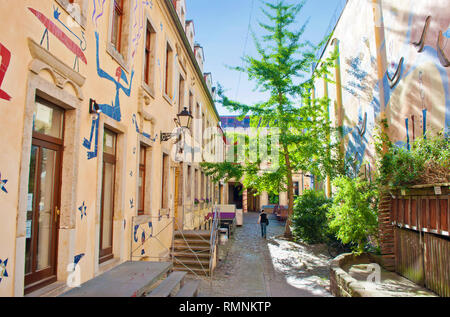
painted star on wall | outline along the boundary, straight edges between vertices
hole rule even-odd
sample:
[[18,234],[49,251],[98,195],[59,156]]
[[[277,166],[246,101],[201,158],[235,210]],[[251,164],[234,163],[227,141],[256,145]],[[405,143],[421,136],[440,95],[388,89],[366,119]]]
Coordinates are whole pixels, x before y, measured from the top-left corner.
[[6,188],[6,183],[9,181],[6,179],[2,179],[1,174],[0,172],[0,188],[3,192],[8,193],[7,189]]
[[86,208],[85,203],[84,200],[82,206],[81,206],[77,209],[80,210],[81,215],[81,219],[83,219],[83,216],[87,216],[86,212],[87,206]]
[[4,277],[8,277],[8,272],[7,274],[6,268],[8,261],[8,259],[7,259],[4,261],[0,260],[0,283]]

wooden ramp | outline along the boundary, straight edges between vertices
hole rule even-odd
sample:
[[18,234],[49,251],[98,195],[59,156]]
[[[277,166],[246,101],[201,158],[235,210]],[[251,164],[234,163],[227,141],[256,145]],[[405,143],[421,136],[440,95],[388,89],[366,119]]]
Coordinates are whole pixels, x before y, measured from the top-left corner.
[[128,261],[82,284],[81,287],[74,288],[60,296],[63,297],[139,297],[144,295],[157,282],[167,275],[172,268],[172,263],[168,262],[150,262],[142,261],[134,262]]

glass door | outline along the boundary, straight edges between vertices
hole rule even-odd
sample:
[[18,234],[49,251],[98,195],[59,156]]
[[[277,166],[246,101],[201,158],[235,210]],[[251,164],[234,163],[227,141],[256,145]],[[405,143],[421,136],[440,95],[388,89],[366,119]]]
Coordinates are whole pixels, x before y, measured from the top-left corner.
[[100,230],[100,247],[99,262],[101,263],[113,258],[113,228],[114,206],[114,194],[116,151],[116,143],[117,135],[113,132],[106,129],[104,130],[103,163],[102,188],[101,199]]
[[57,280],[56,279],[57,228],[59,224],[60,206],[61,165],[63,146],[62,136],[64,116],[64,111],[42,100],[37,98],[33,121],[33,132],[30,163],[27,202],[25,263],[25,294]]

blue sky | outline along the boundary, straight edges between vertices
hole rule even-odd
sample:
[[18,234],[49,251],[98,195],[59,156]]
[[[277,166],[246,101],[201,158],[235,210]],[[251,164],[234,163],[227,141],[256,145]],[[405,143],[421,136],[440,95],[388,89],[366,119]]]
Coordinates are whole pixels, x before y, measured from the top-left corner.
[[[262,3],[258,0],[186,0],[187,19],[193,19],[195,28],[195,41],[204,47],[205,63],[204,71],[212,73],[214,85],[218,82],[223,86],[230,98],[244,103],[251,104],[265,99],[264,94],[254,91],[255,83],[250,82],[246,74],[228,69],[225,65],[234,66],[241,66],[245,43],[247,38],[247,44],[245,48],[246,55],[257,56],[252,36],[247,34],[249,22],[257,36],[261,34],[258,21],[266,22],[266,18],[260,10]],[[337,7],[342,5],[343,0],[308,0],[303,9],[297,17],[299,28],[310,17],[310,21],[303,37],[316,45],[324,36]],[[218,104],[216,106],[220,115],[233,114]],[[286,0],[290,3],[299,2],[294,0]]]

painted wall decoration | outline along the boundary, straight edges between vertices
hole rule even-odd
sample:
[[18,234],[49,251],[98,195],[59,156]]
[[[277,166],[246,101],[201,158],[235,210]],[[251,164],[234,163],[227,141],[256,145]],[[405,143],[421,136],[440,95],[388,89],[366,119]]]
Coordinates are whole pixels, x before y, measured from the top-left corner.
[[45,27],[45,30],[41,39],[40,44],[41,46],[45,38],[47,45],[47,50],[49,50],[49,32],[53,34],[63,44],[71,51],[75,54],[74,70],[79,58],[87,65],[87,60],[80,46],[70,39],[67,35],[42,13],[34,9],[29,7],[28,9],[34,14]]
[[152,1],[133,0],[135,1],[133,9],[133,14],[134,20],[133,29],[134,35],[132,41],[133,50],[132,54],[132,58],[134,58],[137,49],[139,44],[139,41],[142,37],[145,24],[144,8],[147,6],[151,9],[153,8],[153,4]]
[[[141,132],[138,125],[136,115],[137,114],[133,114],[132,119],[132,123],[135,127],[136,132],[139,134],[140,134],[146,138],[154,142],[157,140],[158,134],[155,134],[155,135],[152,139],[151,135],[143,131]],[[135,147],[133,150],[133,154],[135,154]]]
[[4,78],[10,63],[11,58],[11,54],[9,50],[3,45],[0,42],[0,55],[1,59],[0,70],[0,99],[3,99],[9,101],[11,100],[11,96],[3,90],[1,88]]
[[2,279],[6,277],[8,277],[8,273],[6,269],[7,263],[8,263],[8,259],[7,259],[3,261],[0,258],[0,284],[2,280]]
[[98,25],[97,20],[104,15],[104,7],[106,0],[93,0],[94,9],[93,12],[92,17],[92,21],[96,28],[97,28]]
[[[142,231],[141,239],[142,247],[145,243],[146,239],[145,235],[145,231]],[[141,253],[141,255],[145,255],[145,250],[146,249],[142,248]]]
[[134,207],[134,199],[132,199],[134,198],[130,199],[130,209],[133,209]]
[[86,254],[82,253],[81,254],[74,256],[74,267],[76,266],[85,255]]
[[[81,31],[81,35],[78,35],[73,32],[70,28],[63,23],[60,19],[61,12],[57,9],[59,8],[54,7],[54,10],[53,15],[55,19],[56,20],[78,40],[80,44],[79,45],[82,51],[85,51],[87,47],[87,43],[85,37],[85,35],[83,31]],[[73,68],[78,70],[79,72],[79,69],[78,56],[76,56]]]
[[[428,1],[414,2],[410,0],[383,0],[381,13],[384,26],[378,39],[375,35],[377,29],[374,25],[373,9],[370,3],[350,0],[336,29],[334,35],[341,42],[340,49],[341,71],[343,88],[344,126],[346,158],[356,160],[355,173],[359,172],[364,162],[372,162],[376,152],[373,146],[374,128],[382,113],[387,117],[389,126],[388,133],[392,142],[398,146],[408,149],[417,137],[442,130],[449,136],[450,122],[450,88],[449,84],[450,72],[447,62],[450,52],[450,47],[447,43],[450,37],[449,21],[444,8],[444,1]],[[346,31],[356,23],[362,26],[350,34]],[[378,61],[382,62],[382,72],[378,75]],[[334,49],[330,44],[328,51]]]
[[8,193],[7,188],[6,190],[6,185],[8,181],[7,179],[2,179],[1,174],[0,172],[0,190],[4,192],[4,193]]
[[[120,91],[123,91],[125,95],[129,97],[131,92],[131,88],[133,80],[134,74],[134,70],[132,70],[131,75],[130,81],[128,84],[128,80],[124,70],[120,66],[116,70],[116,75],[117,79],[107,73],[100,67],[99,52],[99,36],[98,32],[95,32],[96,44],[96,58],[97,72],[98,76],[107,80],[111,82],[115,85],[116,90],[115,99],[109,104],[99,104],[100,110],[106,115],[115,120],[119,122],[121,121],[120,97]],[[128,86],[128,88],[124,87],[121,83],[122,79]]]
[[147,223],[137,224],[134,227],[133,240],[132,251],[132,255],[135,259],[143,256],[148,255],[149,241],[154,235],[152,222],[151,221]]
[[[403,0],[399,2],[394,2],[383,11],[386,21],[392,30],[386,31],[386,40],[394,43],[392,53],[388,51],[388,60],[391,54],[397,56],[406,56],[402,72],[402,79],[398,86],[386,92],[387,107],[386,114],[390,122],[389,135],[396,145],[409,149],[416,137],[422,135],[426,136],[428,130],[434,133],[442,129],[448,134],[450,126],[450,105],[449,82],[450,72],[446,65],[445,58],[445,53],[442,30],[448,31],[448,16],[438,11],[437,2],[435,7],[428,2],[421,3],[414,11],[403,12],[402,8],[410,2]],[[447,55],[449,51],[447,47]]]
[[[99,126],[99,122],[100,118],[98,115],[97,118],[92,120],[92,122],[90,136],[89,140],[85,138],[84,137],[83,146],[84,147],[88,150],[87,155],[88,160],[92,159],[96,157],[97,157],[98,151],[98,142]],[[94,141],[93,143],[93,139],[94,137]]]
[[85,217],[87,216],[86,212],[87,206],[86,208],[85,203],[84,200],[82,204],[78,209],[80,212],[81,216],[81,220],[83,219],[83,215]]

